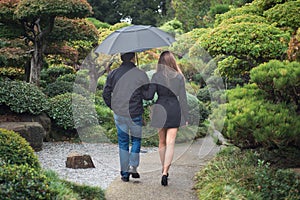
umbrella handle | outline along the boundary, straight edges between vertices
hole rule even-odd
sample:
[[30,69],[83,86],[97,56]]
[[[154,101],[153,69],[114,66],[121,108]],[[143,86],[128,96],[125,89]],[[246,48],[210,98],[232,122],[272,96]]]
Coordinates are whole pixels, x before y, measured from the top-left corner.
[[138,57],[138,53],[135,53],[136,60],[137,64],[137,66],[139,66]]

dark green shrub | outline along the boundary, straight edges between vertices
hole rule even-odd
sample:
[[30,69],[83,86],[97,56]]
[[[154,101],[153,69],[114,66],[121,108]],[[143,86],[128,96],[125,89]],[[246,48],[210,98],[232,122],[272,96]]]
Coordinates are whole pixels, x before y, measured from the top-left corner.
[[23,68],[11,67],[1,67],[0,70],[0,77],[6,77],[10,79],[18,80],[22,80],[24,79],[25,71]]
[[294,172],[290,171],[291,170],[275,169],[271,168],[269,163],[267,163],[262,160],[258,160],[258,165],[255,172],[254,176],[255,180],[255,184],[256,184],[260,194],[264,200],[283,199],[300,199],[300,179],[296,176]]
[[27,164],[20,165],[5,165],[0,167],[0,193],[1,199],[5,200],[18,199],[47,199],[52,200],[54,194],[50,191],[49,187],[49,183],[48,183],[45,175],[41,171],[31,167]]
[[216,157],[211,161],[196,175],[197,182],[196,187],[199,199],[251,199],[255,200],[270,199],[295,199],[299,199],[300,195],[300,187],[299,176],[288,170],[283,170],[275,168],[271,169],[260,160],[260,154],[257,152],[249,150],[245,151],[241,151],[238,149],[231,146],[220,151]]
[[198,125],[204,122],[207,118],[209,114],[209,112],[203,103],[197,99],[197,97],[192,95],[188,93],[187,92],[187,97],[189,109],[189,118],[188,120],[190,125]]
[[297,30],[300,26],[300,20],[299,16],[300,10],[300,2],[298,1],[290,1],[282,4],[278,4],[264,12],[264,16],[266,16],[267,20],[271,22],[272,23],[276,23],[276,26],[281,27],[290,27],[294,30]]
[[251,80],[257,84],[259,88],[267,92],[269,99],[271,99],[275,102],[279,101],[284,102],[288,102],[286,103],[292,102],[299,106],[300,102],[299,98],[300,84],[300,62],[283,62],[276,60],[272,60],[267,63],[262,64],[257,67],[252,69],[250,73]]
[[233,144],[244,148],[260,145],[267,147],[285,146],[296,141],[299,138],[300,118],[295,111],[295,107],[289,106],[283,103],[274,104],[271,102],[264,100],[262,96],[257,95],[251,97],[250,94],[258,94],[264,92],[251,90],[238,88],[230,91],[228,94],[229,103],[220,106],[222,107],[226,106],[226,114],[224,126],[222,132],[224,136],[231,140]]
[[199,91],[197,95],[197,97],[200,101],[205,102],[210,102],[211,100],[210,93],[208,87],[204,87],[204,88],[199,89]]
[[58,65],[56,66],[50,66],[49,68],[41,70],[41,80],[43,80],[47,82],[47,83],[51,83],[55,82],[58,77],[68,74],[74,74],[75,72],[75,71],[72,67],[64,65]]
[[74,82],[76,78],[76,74],[67,74],[60,76],[55,80],[57,81],[61,81],[72,82],[73,83]]
[[240,16],[249,14],[254,15],[262,15],[263,11],[264,10],[258,7],[254,4],[249,4],[242,7],[232,9],[229,11],[225,13],[221,14],[217,14],[214,26],[216,27],[222,23],[223,21],[227,20],[236,16]]
[[53,119],[54,123],[59,127],[66,129],[80,128],[88,126],[97,124],[98,122],[96,113],[94,111],[94,106],[93,108],[94,103],[82,96],[78,94],[73,93],[67,93],[60,95],[56,96],[50,99],[50,108],[48,112],[49,116]]
[[95,18],[87,18],[87,20],[93,23],[97,29],[102,28],[109,28],[111,25],[107,23],[103,22],[100,21]]
[[101,124],[106,123],[112,121],[112,123],[114,119],[113,117],[113,113],[110,108],[106,106],[96,105],[95,107],[99,122],[99,124]]
[[9,107],[13,112],[20,113],[30,113],[36,115],[41,113],[49,109],[49,105],[48,101],[46,97],[40,89],[36,86],[35,85],[20,81],[4,81],[0,82],[0,105],[3,104]]
[[89,96],[90,94],[87,90],[80,85],[79,84],[75,84],[72,82],[60,81],[56,81],[53,83],[48,84],[44,90],[44,92],[47,96],[52,97],[62,94],[69,93],[75,93],[80,94],[83,96]]
[[25,139],[18,134],[13,131],[9,131],[4,129],[0,129],[0,160],[5,164],[11,165],[10,164],[22,165],[26,164],[31,167],[36,168],[40,168],[40,165],[36,156],[33,150]]

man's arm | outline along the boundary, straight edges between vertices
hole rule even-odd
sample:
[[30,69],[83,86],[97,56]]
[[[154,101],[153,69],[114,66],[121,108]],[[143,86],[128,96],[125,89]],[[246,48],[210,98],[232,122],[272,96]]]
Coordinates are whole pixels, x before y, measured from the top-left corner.
[[108,76],[104,87],[102,96],[106,105],[111,109],[112,109],[111,106],[111,98],[113,90],[112,82],[110,74]]

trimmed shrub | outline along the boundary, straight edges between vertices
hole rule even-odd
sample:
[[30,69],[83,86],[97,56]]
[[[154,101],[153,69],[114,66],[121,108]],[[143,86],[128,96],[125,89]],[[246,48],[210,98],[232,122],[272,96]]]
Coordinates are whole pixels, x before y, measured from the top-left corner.
[[299,96],[300,86],[300,62],[289,62],[287,61],[283,62],[276,60],[272,60],[267,63],[262,64],[257,67],[252,69],[250,73],[251,80],[257,84],[259,88],[267,92],[268,98],[273,100],[275,103],[279,101],[288,103],[292,102],[297,105],[300,104]]
[[[230,140],[234,144],[240,147],[247,148],[261,145],[265,147],[271,147],[286,146],[297,141],[299,137],[300,122],[300,118],[295,111],[295,107],[289,106],[283,103],[279,104],[274,104],[266,100],[261,96],[256,95],[264,92],[258,89],[253,91],[250,88],[249,93],[247,88],[238,88],[230,91],[228,94],[229,103],[220,106],[225,106],[227,110],[225,119],[224,128],[222,131],[223,135]],[[254,96],[249,96],[252,94],[257,94]]]
[[75,84],[71,82],[61,81],[56,81],[53,83],[48,84],[44,90],[44,93],[50,97],[53,97],[62,94],[75,92],[74,93],[80,94],[83,96],[84,96],[88,97],[90,94],[87,90],[80,85],[79,84]]
[[34,168],[40,168],[40,165],[36,156],[33,150],[25,139],[18,134],[13,131],[6,130],[0,128],[0,159],[4,165],[5,164],[12,165],[10,164],[22,165],[26,164],[31,167]]
[[5,165],[0,167],[0,193],[1,199],[7,200],[14,199],[46,199],[50,200],[56,195],[52,193],[49,188],[49,183],[48,183],[45,175],[38,170],[31,167],[27,164],[20,165]]
[[48,68],[41,71],[41,80],[47,81],[45,82],[47,83],[51,83],[55,82],[58,77],[68,74],[74,74],[75,72],[75,71],[72,67],[64,65],[58,65],[56,66],[51,66]]
[[85,98],[78,94],[66,93],[61,95],[56,96],[50,99],[50,108],[48,112],[49,115],[57,126],[66,130],[68,129],[81,128],[88,126],[98,124],[97,116],[95,112],[93,107],[94,103]]
[[239,149],[232,147],[227,147],[219,152],[217,156],[204,167],[196,176],[197,183],[195,187],[197,189],[198,199],[256,199],[260,200],[283,199],[300,199],[300,187],[299,176],[289,170],[283,170],[275,168],[270,168],[268,164],[261,160],[258,152],[248,150],[246,151],[240,151]]
[[1,81],[0,84],[0,105],[3,104],[9,107],[13,112],[20,113],[30,113],[36,115],[48,110],[49,109],[49,105],[47,97],[43,93],[37,86],[25,82],[19,81]]
[[271,22],[272,23],[276,23],[276,26],[281,27],[290,27],[294,30],[297,30],[300,26],[300,20],[299,16],[300,10],[300,1],[290,1],[282,4],[278,4],[264,12],[264,16],[266,16],[267,20]]

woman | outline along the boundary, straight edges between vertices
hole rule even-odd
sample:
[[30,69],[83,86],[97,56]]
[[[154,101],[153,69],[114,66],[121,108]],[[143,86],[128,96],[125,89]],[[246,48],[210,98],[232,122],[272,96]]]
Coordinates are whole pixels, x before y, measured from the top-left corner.
[[152,99],[157,92],[158,97],[157,101],[152,107],[151,122],[151,126],[158,128],[159,142],[159,153],[162,166],[162,175],[161,184],[164,186],[168,185],[168,172],[173,158],[176,135],[179,127],[183,125],[187,125],[188,113],[187,98],[185,88],[185,79],[180,69],[176,63],[174,55],[170,51],[166,51],[161,54],[158,63],[156,72],[152,78],[147,95],[148,99]]

